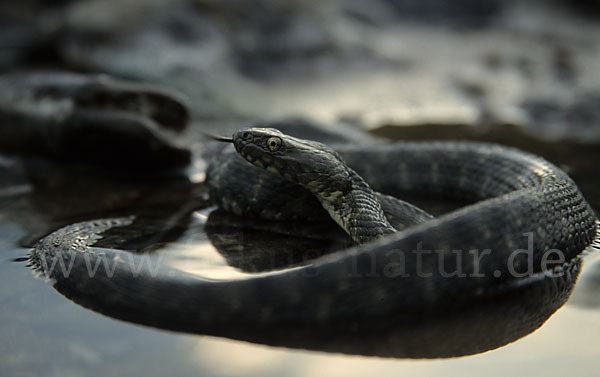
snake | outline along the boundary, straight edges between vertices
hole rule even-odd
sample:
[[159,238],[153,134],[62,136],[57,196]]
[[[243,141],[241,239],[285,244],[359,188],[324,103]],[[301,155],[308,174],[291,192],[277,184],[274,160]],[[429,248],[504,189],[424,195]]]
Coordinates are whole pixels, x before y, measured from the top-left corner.
[[[434,313],[443,313],[517,291],[533,281],[548,281],[577,267],[583,252],[594,242],[597,230],[597,217],[572,179],[562,170],[542,158],[514,148],[494,144],[470,142],[406,142],[370,145],[346,144],[333,147],[314,141],[293,137],[273,128],[256,127],[237,130],[231,138],[221,138],[234,146],[213,160],[206,175],[216,205],[237,215],[282,221],[306,217],[310,221],[328,216],[352,239],[351,247],[319,257],[308,264],[240,279],[213,280],[165,273],[157,276],[143,271],[132,277],[131,266],[119,251],[93,248],[96,241],[110,228],[131,224],[132,218],[97,220],[74,224],[58,230],[38,242],[31,253],[32,264],[42,270],[43,261],[62,261],[73,265],[68,277],[56,270],[44,271],[59,290],[70,291],[69,296],[85,306],[110,308],[111,315],[128,320],[142,315],[146,324],[177,330],[240,337],[231,328],[259,329],[284,324],[306,331],[316,324],[348,323],[375,326],[378,318],[412,318]],[[465,201],[469,204],[437,217],[393,195],[412,192]],[[92,277],[85,271],[90,260],[110,258],[116,264],[111,274],[100,271]]]

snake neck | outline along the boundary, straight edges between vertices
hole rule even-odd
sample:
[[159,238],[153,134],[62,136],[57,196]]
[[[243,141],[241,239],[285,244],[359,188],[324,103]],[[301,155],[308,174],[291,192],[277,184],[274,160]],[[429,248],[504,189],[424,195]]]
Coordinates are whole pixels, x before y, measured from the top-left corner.
[[333,219],[344,229],[355,242],[361,244],[373,241],[397,231],[388,221],[385,216],[381,205],[375,193],[367,183],[355,172],[348,167],[349,179],[351,184],[347,193],[337,192],[332,193],[326,190],[316,193],[317,197]]

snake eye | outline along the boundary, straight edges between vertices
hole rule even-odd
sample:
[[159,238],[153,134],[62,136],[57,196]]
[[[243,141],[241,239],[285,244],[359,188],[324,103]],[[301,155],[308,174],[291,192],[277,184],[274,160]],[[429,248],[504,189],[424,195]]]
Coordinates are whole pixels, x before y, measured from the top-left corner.
[[245,140],[251,140],[252,138],[252,136],[250,132],[244,132],[242,135],[242,139]]
[[282,142],[282,140],[278,137],[270,137],[267,141],[267,145],[270,151],[274,152],[280,149]]

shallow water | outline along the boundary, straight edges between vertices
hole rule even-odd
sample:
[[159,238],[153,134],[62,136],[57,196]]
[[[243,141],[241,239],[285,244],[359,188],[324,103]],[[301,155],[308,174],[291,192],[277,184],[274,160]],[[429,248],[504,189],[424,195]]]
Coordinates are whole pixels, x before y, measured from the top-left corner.
[[[585,284],[579,284],[574,294],[574,299],[552,316],[545,325],[534,333],[510,345],[478,355],[444,360],[401,360],[354,356],[277,348],[220,338],[180,334],[157,330],[114,320],[81,307],[64,298],[42,279],[34,278],[24,262],[14,262],[13,258],[25,256],[27,249],[4,249],[2,253],[0,283],[5,288],[0,291],[2,303],[0,335],[3,340],[1,348],[2,375],[11,376],[41,375],[50,376],[163,376],[169,374],[185,376],[296,376],[329,375],[333,376],[390,375],[424,375],[477,376],[534,375],[555,376],[570,375],[589,376],[596,375],[597,359],[600,355],[600,305],[593,308],[578,305],[580,295],[587,296]],[[600,257],[591,255],[586,260],[586,266],[580,280],[584,282],[597,276],[600,271]]]
[[[106,206],[134,196],[136,192],[147,190],[145,184],[129,186],[129,193],[116,198],[97,183],[110,178],[77,173],[85,181],[96,182],[97,192],[90,191],[86,195],[113,198],[107,202],[100,201],[89,209],[74,206],[65,212],[65,205],[74,199],[59,199],[52,205],[48,202],[52,188],[20,183],[29,189],[9,193],[3,200],[4,213],[0,223],[0,281],[0,299],[3,303],[0,319],[1,356],[2,376],[40,375],[53,376],[133,376],[137,375],[162,376],[167,374],[221,376],[299,376],[322,375],[358,376],[367,374],[390,375],[453,375],[459,376],[494,375],[503,376],[508,374],[556,376],[568,374],[591,376],[596,374],[596,363],[600,353],[600,296],[596,293],[600,283],[600,254],[592,250],[585,258],[582,274],[570,301],[560,309],[537,331],[511,344],[482,354],[449,359],[427,360],[408,360],[368,357],[273,347],[215,337],[174,333],[119,321],[86,309],[63,297],[44,278],[36,277],[23,260],[29,249],[17,246],[45,233],[44,227],[51,229],[76,220],[95,217],[87,211],[106,213]],[[205,230],[209,209],[187,213],[177,198],[173,203],[159,195],[167,203],[163,210],[170,215],[168,230],[154,234],[139,242],[152,248],[162,248],[161,252],[150,254],[154,262],[159,260],[184,271],[215,279],[243,277],[249,273],[230,266],[224,256],[213,247]],[[581,167],[571,165],[571,172],[578,175],[588,189],[598,187],[597,179]],[[597,191],[590,189],[588,198],[594,205],[598,203]],[[61,179],[71,184],[73,178],[67,178],[74,172],[68,172]],[[63,208],[54,212],[54,220],[51,207]],[[12,178],[14,182],[21,182],[18,176]],[[60,191],[61,185],[57,183],[55,189]],[[181,188],[175,192],[189,192]]]

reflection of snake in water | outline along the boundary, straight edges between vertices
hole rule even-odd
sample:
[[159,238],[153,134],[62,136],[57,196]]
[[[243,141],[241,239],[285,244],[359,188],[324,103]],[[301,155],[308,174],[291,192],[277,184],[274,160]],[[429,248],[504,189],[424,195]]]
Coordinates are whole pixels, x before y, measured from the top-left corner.
[[[305,347],[300,337],[311,329],[319,328],[326,338],[352,333],[363,338],[393,330],[377,325],[377,320],[394,318],[393,322],[414,321],[415,326],[424,318],[461,311],[481,304],[489,308],[489,301],[532,287],[545,293],[544,302],[562,303],[570,288],[561,288],[575,278],[580,254],[595,239],[596,217],[571,179],[564,172],[540,158],[510,148],[476,143],[410,143],[372,147],[346,145],[335,152],[319,143],[293,138],[271,129],[250,129],[237,132],[232,140],[238,152],[261,169],[255,168],[234,154],[224,154],[208,171],[212,191],[221,207],[238,214],[280,219],[302,217],[304,207],[319,207],[299,185],[316,194],[320,203],[360,246],[314,260],[311,265],[239,280],[215,281],[166,276],[132,276],[127,263],[120,261],[111,278],[100,273],[90,278],[83,257],[96,257],[92,245],[99,234],[119,221],[100,221],[77,224],[62,229],[38,242],[31,259],[39,266],[40,260],[75,259],[69,278],[50,270],[58,288],[78,302],[114,316],[159,327]],[[434,219],[414,206],[374,193],[356,173],[342,164],[340,155],[374,188],[389,193],[412,190],[479,202]],[[477,352],[511,341],[542,324],[546,314],[523,318],[517,327],[512,322],[503,328],[498,319],[508,315],[495,313],[504,338],[454,353],[415,350],[386,351],[389,355],[431,357]],[[269,340],[268,330],[281,327],[297,331],[294,336],[276,335]],[[118,253],[103,252],[102,256],[120,260]],[[426,341],[423,348],[436,347]],[[334,347],[320,346],[324,349],[341,350]]]

